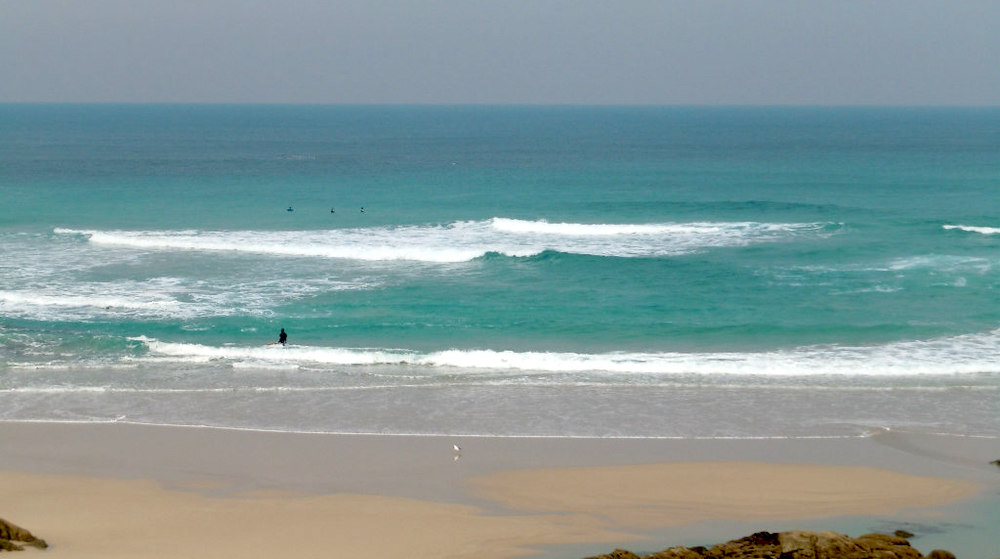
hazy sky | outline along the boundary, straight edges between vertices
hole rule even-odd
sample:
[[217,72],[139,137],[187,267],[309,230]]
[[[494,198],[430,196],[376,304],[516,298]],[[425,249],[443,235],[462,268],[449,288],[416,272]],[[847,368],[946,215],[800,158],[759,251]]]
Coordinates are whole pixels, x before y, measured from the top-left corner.
[[528,103],[543,104],[1000,104],[1000,0],[743,0],[409,0],[0,0],[0,102]]

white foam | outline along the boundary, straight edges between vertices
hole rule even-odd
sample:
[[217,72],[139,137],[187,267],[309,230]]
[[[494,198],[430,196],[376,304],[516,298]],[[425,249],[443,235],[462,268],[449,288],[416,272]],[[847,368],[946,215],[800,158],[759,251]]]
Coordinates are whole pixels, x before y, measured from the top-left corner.
[[173,319],[190,320],[195,318],[238,315],[268,316],[276,304],[331,291],[370,289],[375,284],[367,280],[341,281],[330,278],[305,279],[294,282],[235,282],[228,278],[197,282],[168,277],[154,278],[140,281],[124,280],[97,282],[77,282],[70,276],[54,275],[23,284],[31,287],[0,290],[0,307],[5,315],[41,320],[82,320],[118,318],[137,319]]
[[994,266],[989,259],[980,257],[946,255],[941,254],[927,254],[895,259],[888,264],[887,271],[900,271],[916,269],[931,269],[943,272],[961,272],[968,271],[982,273],[988,272]]
[[417,353],[393,350],[328,348],[304,346],[294,346],[268,345],[252,347],[244,346],[226,346],[218,347],[195,344],[162,342],[144,337],[133,338],[145,344],[154,356],[163,356],[176,360],[185,360],[192,362],[225,361],[238,368],[248,368],[255,364],[269,368],[291,368],[303,365],[365,365],[407,363],[415,362]]
[[[498,231],[522,234],[537,234],[567,236],[603,236],[676,234],[685,230],[691,230],[699,228],[699,224],[690,224],[686,226],[681,224],[592,224],[570,223],[552,223],[545,221],[532,221],[504,218],[492,218],[491,223],[493,228]],[[717,230],[718,225],[704,224]]]
[[486,221],[463,221],[449,224],[304,231],[114,231],[55,229],[56,234],[85,236],[94,244],[150,250],[184,250],[246,252],[291,257],[341,258],[368,261],[415,261],[437,263],[464,262],[493,253],[514,257],[534,256],[548,250],[578,254],[621,257],[650,257],[678,255],[716,247],[743,246],[754,243],[772,242],[805,234],[820,235],[829,234],[829,223],[694,222],[690,223],[608,224],[553,223],[502,218],[494,218]]
[[[62,288],[55,286],[32,290],[0,290],[0,306],[8,316],[20,316],[35,319],[46,319],[59,320],[69,318],[88,319],[97,316],[120,316],[157,318],[183,316],[198,312],[198,305],[186,306],[168,295],[149,290],[136,290],[134,284],[111,286],[100,284],[75,284]],[[110,293],[102,293],[102,288]]]
[[406,350],[369,348],[338,348],[303,346],[233,346],[215,347],[193,344],[171,343],[144,338],[136,338],[148,346],[151,359],[162,358],[225,362],[236,368],[343,367],[369,365],[400,365],[429,369],[444,368],[472,373],[476,371],[609,374],[626,375],[724,375],[774,377],[831,375],[836,376],[887,376],[960,375],[1000,372],[995,359],[995,349],[1000,341],[1000,330],[986,333],[920,341],[907,341],[874,346],[809,346],[769,352],[715,353],[654,352],[644,353],[615,352],[594,354],[565,352],[527,352],[484,350],[449,350],[425,353]]
[[179,304],[172,300],[148,300],[103,296],[82,296],[51,294],[32,292],[0,291],[0,302],[13,305],[38,306],[73,307],[123,308],[158,311],[164,309],[174,308]]
[[992,227],[976,226],[962,225],[943,225],[942,228],[946,230],[958,230],[986,235],[991,235],[1000,234],[1000,228]]
[[533,221],[504,218],[494,218],[490,221],[494,230],[522,234],[539,234],[571,237],[618,236],[677,236],[692,235],[696,236],[731,235],[737,236],[779,234],[822,229],[830,224],[816,223],[769,223],[747,222],[699,222],[677,223],[622,224],[551,223],[543,220]]

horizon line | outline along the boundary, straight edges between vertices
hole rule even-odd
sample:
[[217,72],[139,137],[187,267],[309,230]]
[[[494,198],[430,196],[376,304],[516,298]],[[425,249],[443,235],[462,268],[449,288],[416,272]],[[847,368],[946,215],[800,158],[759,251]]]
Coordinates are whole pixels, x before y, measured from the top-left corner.
[[0,101],[0,105],[99,106],[250,106],[323,107],[473,107],[602,108],[902,108],[1000,108],[1000,104],[957,104],[935,103],[894,104],[884,103],[687,103],[582,103],[472,102],[331,102],[230,101]]

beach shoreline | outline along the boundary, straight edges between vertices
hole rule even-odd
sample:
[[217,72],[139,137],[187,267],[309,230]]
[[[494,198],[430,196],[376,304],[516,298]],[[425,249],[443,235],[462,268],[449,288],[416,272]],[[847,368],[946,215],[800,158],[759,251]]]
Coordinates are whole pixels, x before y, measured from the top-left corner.
[[646,542],[651,535],[701,523],[772,522],[874,514],[892,516],[903,510],[930,509],[974,498],[997,488],[996,475],[987,459],[994,440],[888,432],[861,439],[697,440],[518,438],[307,434],[125,424],[81,424],[0,422],[0,481],[5,509],[0,515],[46,539],[57,557],[159,557],[189,549],[204,557],[239,554],[264,557],[280,549],[299,557],[407,554],[414,557],[518,557],[539,551],[552,558],[584,548],[596,553],[624,542]]

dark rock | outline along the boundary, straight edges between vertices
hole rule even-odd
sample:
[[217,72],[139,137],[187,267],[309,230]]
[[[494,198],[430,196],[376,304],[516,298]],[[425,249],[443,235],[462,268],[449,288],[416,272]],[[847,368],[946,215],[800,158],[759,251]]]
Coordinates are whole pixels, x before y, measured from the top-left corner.
[[907,539],[914,537],[914,534],[905,530],[899,529],[894,532],[895,536],[900,538]]
[[[924,559],[920,552],[910,546],[907,540],[897,535],[879,534],[868,534],[854,538],[835,532],[790,531],[778,533],[760,532],[744,538],[716,545],[708,549],[701,547],[694,548],[674,547],[640,558],[630,552],[618,550],[609,555],[603,555],[593,559],[829,559]],[[945,551],[934,551],[928,559],[955,559],[953,555]]]
[[27,542],[25,545],[39,549],[47,549],[48,545],[45,540],[36,538],[33,542]]
[[928,553],[927,559],[956,559],[955,555],[950,552],[943,550],[933,550],[929,555]]
[[846,535],[832,532],[791,531],[779,534],[781,545],[781,556],[796,559],[821,559],[837,557],[852,558],[850,559],[865,557],[862,545]]
[[616,549],[610,553],[593,557],[587,559],[641,559],[639,556],[629,551],[620,549]]
[[36,537],[27,530],[4,520],[0,518],[0,550],[13,551],[24,549],[19,543],[24,544],[43,549],[48,547],[45,541]]
[[706,551],[704,547],[694,548],[681,547],[671,548],[648,556],[643,559],[704,559],[703,551]]
[[781,557],[781,547],[779,535],[766,532],[759,532],[747,537],[716,545],[707,550],[702,556],[709,558],[744,559],[759,558],[776,559]]
[[23,550],[23,547],[17,545],[10,541],[11,540],[0,539],[0,551],[19,551]]
[[[909,542],[905,539],[897,536],[885,534],[867,534],[857,538],[857,541],[867,548],[872,557],[895,557],[904,558],[923,559],[922,553],[911,547]],[[886,555],[890,553],[893,555]]]
[[758,532],[742,539],[737,541],[744,543],[757,546],[780,545],[780,534],[763,531],[762,532]]

